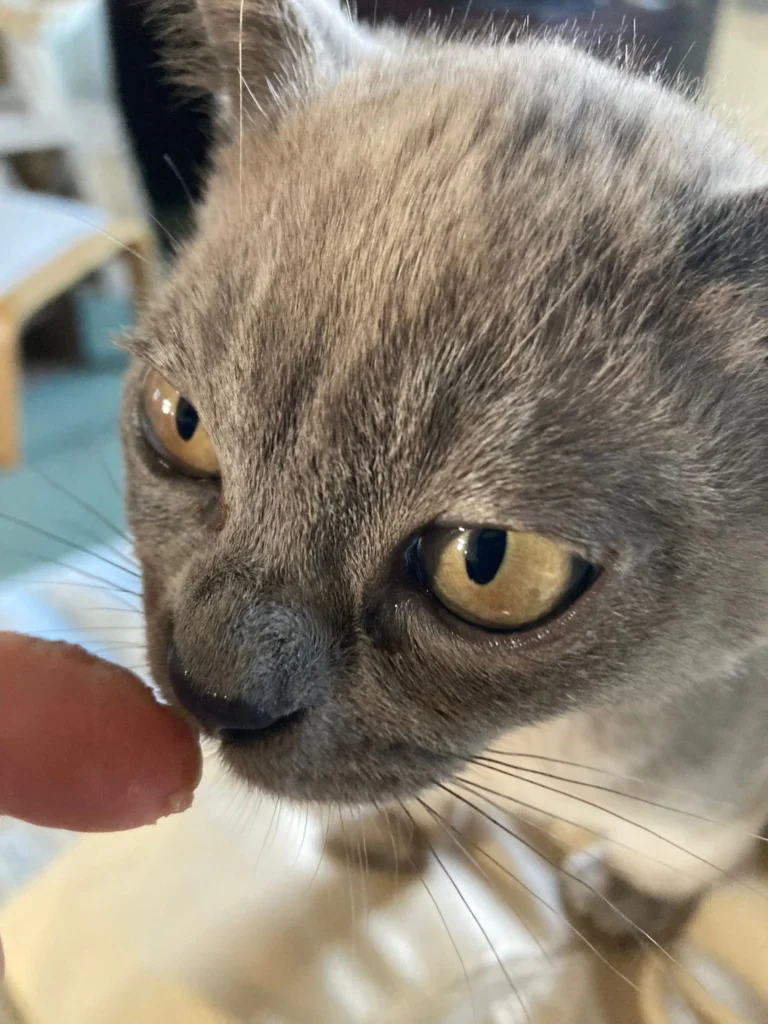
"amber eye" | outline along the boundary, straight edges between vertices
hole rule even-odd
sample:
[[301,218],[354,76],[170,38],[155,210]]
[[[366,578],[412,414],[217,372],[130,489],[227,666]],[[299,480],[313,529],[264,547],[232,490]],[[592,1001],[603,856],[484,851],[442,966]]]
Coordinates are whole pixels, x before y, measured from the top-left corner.
[[429,530],[418,541],[419,561],[426,584],[438,600],[456,616],[472,624],[499,631],[518,631],[540,624],[568,607],[595,580],[598,569],[574,555],[568,548],[538,534],[480,528],[482,529]]
[[198,414],[194,407],[155,370],[150,370],[144,384],[142,421],[145,434],[149,442],[162,459],[184,474],[195,477],[217,477],[220,471],[219,463],[209,436],[200,422]]

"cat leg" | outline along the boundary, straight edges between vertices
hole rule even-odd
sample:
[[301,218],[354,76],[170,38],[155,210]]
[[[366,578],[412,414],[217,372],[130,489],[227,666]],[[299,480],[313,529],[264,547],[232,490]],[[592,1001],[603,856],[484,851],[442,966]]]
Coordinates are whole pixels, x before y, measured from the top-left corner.
[[572,917],[589,925],[601,934],[619,942],[642,942],[646,935],[657,941],[664,941],[678,933],[694,913],[699,899],[699,893],[675,900],[665,897],[660,897],[638,889],[613,867],[604,846],[598,843],[568,856],[562,866],[561,893],[566,907]]
[[360,870],[412,874],[420,873],[424,864],[426,849],[422,824],[409,819],[401,808],[388,808],[379,810],[361,810],[356,816],[346,816],[332,825],[325,842],[325,854],[340,863],[351,865]]
[[[435,844],[440,843],[446,834],[442,825],[422,804],[414,801],[379,809],[362,810],[355,815],[346,814],[343,819],[332,825],[325,843],[325,852],[337,861],[354,865],[363,870],[416,875],[422,872]],[[435,813],[447,823],[446,827],[461,828],[463,821],[456,821],[457,814],[461,818],[465,811],[454,799],[442,794],[429,794],[429,802]]]
[[661,942],[678,933],[694,912],[702,895],[712,888],[727,881],[756,848],[756,839],[750,834],[759,832],[761,822],[709,825],[693,822],[689,826],[651,820],[650,814],[642,824],[663,839],[635,827],[631,839],[628,828],[569,855],[562,864],[561,889],[566,906],[573,916],[615,940],[643,941],[647,935]]

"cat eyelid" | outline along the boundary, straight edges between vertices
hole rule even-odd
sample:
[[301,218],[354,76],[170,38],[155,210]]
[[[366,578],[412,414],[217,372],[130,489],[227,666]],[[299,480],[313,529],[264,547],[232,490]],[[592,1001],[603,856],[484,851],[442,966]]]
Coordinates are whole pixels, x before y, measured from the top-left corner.
[[178,387],[174,381],[172,375],[164,368],[151,361],[143,358],[144,366],[141,381],[143,387],[148,377],[153,372],[159,374],[167,383],[167,384],[181,396],[189,401],[188,392],[183,388]]
[[183,395],[185,390],[176,386],[175,380],[178,376],[178,364],[168,358],[168,346],[157,343],[152,337],[137,331],[124,334],[115,340],[116,346],[138,360],[143,364],[143,370],[145,375],[153,369],[158,373]]
[[511,519],[505,519],[492,517],[486,519],[457,515],[445,512],[436,516],[433,521],[433,525],[441,529],[465,529],[470,530],[479,528],[513,532],[532,532],[532,525]]
[[435,528],[442,530],[495,530],[513,533],[534,533],[555,543],[568,548],[573,554],[587,561],[597,564],[604,564],[614,560],[616,549],[579,539],[547,529],[542,529],[533,521],[524,522],[519,520],[492,517],[487,520],[463,517],[449,513],[440,513],[426,529]]
[[139,330],[135,330],[125,333],[116,339],[115,343],[117,347],[139,360],[152,366],[165,375],[169,370],[169,366],[163,366],[163,360],[159,358],[163,350],[151,336]]

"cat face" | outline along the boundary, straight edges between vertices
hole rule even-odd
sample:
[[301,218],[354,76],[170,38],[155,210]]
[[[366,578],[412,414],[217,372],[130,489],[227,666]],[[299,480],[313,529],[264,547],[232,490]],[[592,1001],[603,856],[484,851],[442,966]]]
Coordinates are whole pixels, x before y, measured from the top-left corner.
[[[226,81],[238,51],[230,49],[233,10],[214,1],[203,13],[219,51],[233,128],[220,146],[198,230],[129,344],[135,355],[125,394],[123,427],[129,515],[143,572],[149,655],[157,684],[220,742],[223,759],[245,781],[291,797],[353,802],[412,794],[446,777],[503,731],[587,707],[653,700],[660,688],[695,701],[697,680],[724,669],[761,639],[768,611],[766,517],[768,482],[765,343],[768,320],[765,172],[703,116],[658,89],[553,44],[443,46],[380,52],[334,12],[318,23],[321,3],[298,5],[288,19],[257,2],[246,21],[243,113],[237,84]],[[279,90],[269,85],[275,67],[284,71]]]

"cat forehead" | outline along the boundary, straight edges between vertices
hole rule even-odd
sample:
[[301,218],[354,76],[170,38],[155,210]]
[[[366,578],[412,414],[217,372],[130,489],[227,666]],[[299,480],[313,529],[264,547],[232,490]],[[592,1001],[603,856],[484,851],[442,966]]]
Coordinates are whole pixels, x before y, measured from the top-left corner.
[[[182,258],[170,289],[147,320],[146,345],[160,366],[192,346],[223,354],[227,337],[236,335],[239,349],[259,334],[248,330],[259,309],[282,318],[299,336],[320,317],[377,315],[397,292],[399,305],[422,306],[446,281],[463,282],[467,302],[479,294],[499,312],[513,317],[546,266],[569,246],[576,260],[596,259],[607,244],[619,245],[629,260],[665,260],[664,233],[673,235],[687,214],[680,196],[733,171],[739,160],[711,120],[646,81],[618,74],[565,48],[536,45],[507,47],[436,47],[406,59],[373,62],[303,100],[274,130],[261,131],[245,117],[233,140],[220,149],[200,220],[200,237]],[[348,335],[347,346],[367,332]]]
[[[248,129],[221,149],[196,239],[180,260],[171,283],[145,322],[140,350],[203,410],[214,410],[238,387],[250,395],[250,413],[260,430],[277,393],[287,402],[298,388],[324,407],[339,405],[336,395],[359,388],[358,405],[373,388],[404,414],[420,418],[426,395],[462,396],[463,408],[476,418],[516,395],[563,396],[620,378],[624,396],[643,395],[643,343],[636,342],[654,299],[676,290],[667,318],[679,307],[679,284],[672,273],[684,210],[679,186],[698,171],[680,131],[687,163],[676,157],[667,123],[662,147],[653,142],[660,106],[676,105],[646,84],[607,74],[570,56],[571,92],[550,72],[560,58],[547,50],[544,59],[518,65],[507,53],[424,61],[369,70],[304,103],[273,132]],[[701,168],[718,147],[705,148]]]
[[[607,302],[583,316],[592,268],[598,283],[607,246],[619,247],[628,266],[655,251],[658,284],[672,234],[643,190],[643,174],[616,171],[618,147],[600,146],[582,122],[580,151],[565,159],[556,147],[573,144],[535,111],[551,109],[554,99],[516,119],[510,112],[509,83],[491,68],[458,81],[416,67],[409,87],[381,70],[369,81],[348,83],[304,108],[268,137],[249,132],[221,151],[198,237],[178,265],[173,281],[149,318],[144,332],[150,359],[223,431],[227,422],[274,439],[285,435],[288,405],[314,427],[334,409],[340,424],[354,415],[380,424],[361,431],[369,448],[384,451],[402,435],[403,422],[434,424],[424,441],[446,449],[452,439],[476,437],[479,429],[509,434],[510,409],[517,399],[518,418],[534,396],[551,402],[548,419],[564,421],[567,392],[590,390],[590,375],[609,362],[625,393],[642,388],[643,375],[632,350],[607,352],[618,332]],[[627,231],[630,210],[646,204],[643,228]],[[635,287],[622,308],[647,306],[647,298]],[[394,410],[385,431],[377,400]],[[627,137],[619,145],[626,163]],[[623,272],[613,274],[620,290]]]
[[[468,314],[479,301],[488,316],[520,319],[520,305],[529,301],[532,287],[570,246],[576,259],[595,258],[608,241],[645,255],[658,249],[664,226],[658,203],[665,190],[661,181],[652,196],[648,178],[659,178],[658,155],[641,154],[643,131],[622,122],[619,137],[611,139],[604,114],[598,127],[584,114],[573,124],[551,95],[530,102],[516,95],[508,79],[485,68],[469,81],[417,70],[396,80],[382,72],[362,84],[357,78],[304,107],[267,137],[250,130],[221,150],[200,224],[200,236],[181,260],[174,281],[153,316],[163,351],[156,356],[173,358],[174,342],[223,355],[233,334],[239,351],[263,337],[263,319],[277,319],[294,335],[315,332],[318,322],[348,321],[347,348],[363,344],[385,315],[418,315],[442,299],[461,303]],[[590,230],[596,244],[583,248]]]

